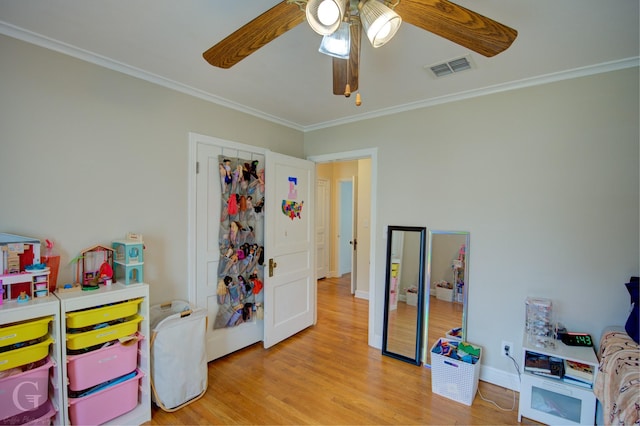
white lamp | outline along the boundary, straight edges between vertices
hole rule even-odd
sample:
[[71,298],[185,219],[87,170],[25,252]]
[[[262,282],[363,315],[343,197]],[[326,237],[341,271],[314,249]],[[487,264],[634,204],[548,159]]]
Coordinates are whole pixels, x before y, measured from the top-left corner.
[[309,0],[306,5],[305,11],[307,20],[312,29],[317,33],[321,35],[328,35],[334,33],[338,28],[344,17],[346,6],[346,0]]
[[374,48],[380,47],[392,39],[399,28],[402,21],[401,17],[397,13],[380,2],[376,0],[369,0],[359,4],[360,17],[366,34],[370,42]]
[[332,34],[324,36],[318,52],[341,59],[348,59],[350,52],[350,23],[344,21],[340,23],[339,28]]

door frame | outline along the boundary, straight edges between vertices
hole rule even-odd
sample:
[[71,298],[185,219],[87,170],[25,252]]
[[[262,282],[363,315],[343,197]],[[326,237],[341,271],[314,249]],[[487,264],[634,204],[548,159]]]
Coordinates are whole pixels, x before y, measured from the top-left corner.
[[[375,273],[376,257],[377,207],[377,184],[378,176],[377,172],[378,168],[377,148],[366,149],[308,156],[307,159],[316,163],[326,163],[338,161],[347,161],[368,158],[371,160],[371,195],[370,238],[369,275],[369,304],[368,327],[368,345],[381,350],[382,344],[382,328],[384,309],[383,305],[384,297],[376,297],[376,277]],[[386,235],[384,230],[382,230],[382,235]]]

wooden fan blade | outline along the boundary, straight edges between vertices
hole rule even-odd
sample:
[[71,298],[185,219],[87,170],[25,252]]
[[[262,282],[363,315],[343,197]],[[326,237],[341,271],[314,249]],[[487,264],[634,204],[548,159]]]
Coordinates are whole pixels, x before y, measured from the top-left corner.
[[517,31],[491,19],[446,0],[401,0],[394,10],[402,17],[403,21],[438,35],[464,47],[488,57],[493,56],[507,49],[517,37]]
[[301,23],[305,20],[305,12],[296,4],[283,1],[246,24],[203,53],[204,59],[213,66],[224,68],[229,68],[284,33]]
[[348,81],[351,92],[358,90],[360,52],[361,32],[361,27],[359,18],[351,21],[350,32],[351,43],[350,46],[350,54],[349,59],[341,59],[333,57],[333,95],[345,95],[345,88]]

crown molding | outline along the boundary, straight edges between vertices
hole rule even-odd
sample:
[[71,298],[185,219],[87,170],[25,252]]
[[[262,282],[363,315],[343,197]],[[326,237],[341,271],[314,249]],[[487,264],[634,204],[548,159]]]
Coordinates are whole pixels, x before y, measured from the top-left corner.
[[0,20],[0,34],[8,36],[23,41],[97,65],[109,69],[131,76],[219,105],[288,127],[304,132],[304,127],[297,124],[229,100],[225,98],[213,95],[192,87],[154,74],[74,46],[58,41],[4,22]]
[[457,93],[378,110],[366,113],[304,127],[305,132],[322,129],[379,117],[447,103],[492,94],[545,84],[565,80],[613,71],[640,66],[640,56],[600,64],[592,65],[560,72],[553,73],[515,81]]
[[329,121],[308,126],[303,126],[229,100],[131,66],[94,53],[26,30],[0,20],[0,33],[13,38],[20,40],[131,76],[225,107],[303,132],[307,132],[413,110],[496,93],[513,90],[622,69],[640,66],[640,57],[634,57],[530,78],[425,100],[377,110],[336,120]]

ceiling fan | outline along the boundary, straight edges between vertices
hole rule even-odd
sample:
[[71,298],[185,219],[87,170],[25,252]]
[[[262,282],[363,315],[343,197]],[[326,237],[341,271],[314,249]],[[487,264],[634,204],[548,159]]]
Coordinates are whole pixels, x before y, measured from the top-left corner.
[[[507,49],[517,37],[516,30],[447,0],[284,0],[252,20],[203,53],[204,59],[215,67],[230,68],[263,46],[301,23],[306,19],[313,30],[324,36],[320,51],[333,56],[333,94],[349,97],[352,91],[358,91],[359,64],[361,33],[365,34],[374,47],[379,47],[391,39],[403,21],[433,33],[485,56],[491,57]],[[328,38],[330,43],[346,46],[346,51],[323,50],[323,46]],[[356,98],[356,106],[361,104],[359,93]]]

